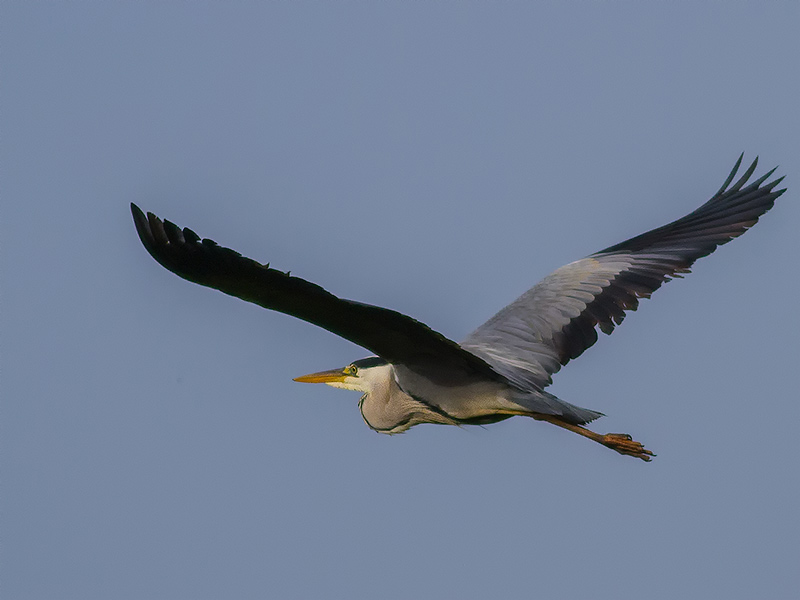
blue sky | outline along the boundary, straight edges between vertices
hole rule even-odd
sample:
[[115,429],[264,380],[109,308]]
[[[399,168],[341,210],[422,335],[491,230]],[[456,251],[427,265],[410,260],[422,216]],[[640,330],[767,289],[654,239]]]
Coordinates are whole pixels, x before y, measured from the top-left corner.
[[[788,598],[800,593],[800,480],[796,466],[798,297],[800,131],[798,71],[800,10],[797,3],[304,3],[2,3],[2,203],[0,249],[2,512],[2,596],[10,598],[578,598]],[[130,201],[272,266],[319,283],[338,295],[399,310],[458,340],[556,267],[688,213],[716,192],[741,151],[762,157],[759,173],[779,164],[789,190],[753,230],[697,264],[692,275],[663,287],[617,330],[559,373],[551,390],[563,399],[607,413],[595,429],[631,433],[659,455],[646,465],[548,425],[518,418],[481,429],[422,426],[394,438],[373,433],[361,422],[355,393],[293,383],[292,376],[348,364],[367,353],[325,331],[182,281],[153,262],[136,238],[128,207]]]

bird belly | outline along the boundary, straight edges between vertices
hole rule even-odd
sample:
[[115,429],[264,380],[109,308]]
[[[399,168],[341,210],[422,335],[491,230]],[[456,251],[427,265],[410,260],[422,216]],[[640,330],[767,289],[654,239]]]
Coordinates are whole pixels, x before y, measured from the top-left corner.
[[403,365],[394,365],[395,377],[399,388],[407,395],[417,402],[425,406],[429,411],[442,414],[457,423],[476,420],[493,415],[506,415],[519,414],[524,408],[511,400],[515,392],[508,384],[471,377],[464,377],[447,384],[438,383],[416,373]]

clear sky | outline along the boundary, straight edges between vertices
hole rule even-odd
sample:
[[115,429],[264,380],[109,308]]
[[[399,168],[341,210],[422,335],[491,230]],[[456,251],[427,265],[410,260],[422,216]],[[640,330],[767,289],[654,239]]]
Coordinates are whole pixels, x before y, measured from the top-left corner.
[[[2,527],[0,595],[8,599],[417,598],[800,598],[800,478],[797,468],[800,178],[800,6],[797,2],[289,3],[5,2],[0,5],[2,90],[0,247]],[[693,211],[717,190],[741,151],[762,157],[759,174],[778,164],[789,190],[753,230],[697,264],[692,275],[664,286],[619,328],[559,373],[551,391],[569,401],[607,413],[595,429],[631,433],[659,455],[648,465],[551,426],[520,418],[479,429],[422,425],[399,437],[377,435],[360,420],[357,393],[291,382],[295,375],[347,365],[367,352],[322,330],[183,281],[157,265],[140,246],[129,214],[130,201],[272,266],[319,283],[338,295],[400,310],[458,340],[554,268]]]

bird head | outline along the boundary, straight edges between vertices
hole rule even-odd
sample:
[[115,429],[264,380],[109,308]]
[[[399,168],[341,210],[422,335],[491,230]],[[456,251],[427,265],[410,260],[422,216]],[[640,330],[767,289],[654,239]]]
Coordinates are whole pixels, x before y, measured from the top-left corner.
[[338,388],[358,391],[366,393],[372,391],[378,381],[385,379],[388,362],[376,356],[356,361],[345,367],[306,375],[294,378],[294,381],[309,383],[323,383]]

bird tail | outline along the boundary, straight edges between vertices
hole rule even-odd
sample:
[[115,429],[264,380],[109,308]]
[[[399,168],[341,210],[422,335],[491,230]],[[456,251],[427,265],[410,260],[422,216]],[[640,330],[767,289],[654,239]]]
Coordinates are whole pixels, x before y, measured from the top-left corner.
[[515,397],[514,401],[536,413],[557,416],[574,425],[583,425],[591,422],[605,415],[603,413],[574,405],[559,398],[545,391],[539,391],[520,397]]
[[559,401],[565,410],[562,414],[563,418],[573,424],[578,425],[583,425],[591,422],[605,415],[603,413],[580,407],[574,405],[564,401]]

